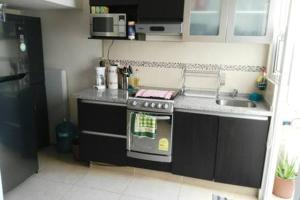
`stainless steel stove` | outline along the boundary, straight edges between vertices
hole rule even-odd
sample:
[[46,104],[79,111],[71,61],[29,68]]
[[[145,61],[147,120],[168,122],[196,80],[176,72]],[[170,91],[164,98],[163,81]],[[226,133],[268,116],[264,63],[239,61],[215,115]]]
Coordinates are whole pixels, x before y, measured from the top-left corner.
[[[150,96],[146,97],[139,97],[135,94],[131,94],[128,100],[127,105],[127,156],[133,158],[152,161],[159,162],[163,162],[170,163],[172,160],[172,146],[173,124],[173,115],[175,98],[179,92],[176,90],[172,90],[172,95],[169,95],[167,99],[161,97],[154,97]],[[133,129],[134,123],[132,117],[133,114],[143,114],[155,118],[156,122],[156,134],[155,138],[143,137],[137,136],[133,134]]]

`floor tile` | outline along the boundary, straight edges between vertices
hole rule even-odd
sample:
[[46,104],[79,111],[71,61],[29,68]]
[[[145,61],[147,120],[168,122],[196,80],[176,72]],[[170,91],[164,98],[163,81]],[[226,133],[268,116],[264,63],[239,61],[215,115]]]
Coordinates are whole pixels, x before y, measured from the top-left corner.
[[119,200],[120,198],[120,194],[113,193],[101,190],[92,189],[86,188],[82,188],[74,186],[66,195],[65,194],[62,200]]
[[48,162],[47,165],[40,169],[38,174],[39,178],[43,178],[49,180],[56,181],[69,184],[73,184],[80,180],[82,178],[88,173],[88,169],[89,168],[78,165],[66,163],[62,162],[55,161],[51,162]]
[[179,196],[179,200],[211,200],[212,198],[213,192],[210,190],[199,187],[196,186],[183,184],[181,188]]
[[77,186],[101,189],[113,192],[120,193],[124,192],[124,191],[130,182],[133,178],[133,174],[134,173],[121,170],[120,171],[114,170],[116,169],[112,170],[97,168],[91,168],[87,174],[80,180],[75,184]]
[[38,178],[35,176],[31,178],[30,178],[22,184],[12,191],[6,194],[5,196],[5,200],[61,200],[64,194],[71,190],[71,186],[66,184],[49,181],[42,179]]
[[124,194],[128,195],[132,195],[138,197],[147,198],[153,200],[157,200],[161,199],[166,200],[173,200],[177,199],[179,193],[180,187],[180,183],[168,180],[150,177],[147,176],[137,175],[125,191]]
[[119,199],[122,200],[150,200],[150,199],[138,197],[133,196],[129,195],[124,195]]

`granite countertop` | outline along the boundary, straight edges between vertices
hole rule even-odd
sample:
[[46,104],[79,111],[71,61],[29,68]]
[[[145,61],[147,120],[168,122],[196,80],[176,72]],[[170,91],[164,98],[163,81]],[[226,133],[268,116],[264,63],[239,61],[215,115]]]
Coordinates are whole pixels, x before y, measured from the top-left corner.
[[126,104],[127,102],[128,96],[128,92],[124,90],[113,90],[109,89],[103,90],[99,90],[91,88],[90,89],[86,89],[73,95],[75,98],[87,100],[93,100],[105,102],[112,103]]
[[[194,97],[179,95],[181,96],[176,97],[174,106],[176,111],[176,109],[186,110],[193,112],[216,113],[244,115],[257,116],[271,116],[272,113],[265,102],[256,103],[256,107],[254,108],[233,107],[229,106],[221,106],[216,103],[214,96],[210,97]],[[99,90],[90,88],[74,94],[75,98],[87,100],[93,100],[111,103],[126,104],[128,97],[128,92],[124,90],[113,90],[109,89],[103,90]],[[245,97],[239,97],[235,99],[247,100]],[[228,96],[224,98],[229,98]]]
[[[261,102],[257,103],[255,108],[234,107],[228,106],[221,106],[217,104],[216,103],[216,99],[213,97],[195,97],[185,96],[181,95],[176,98],[175,105],[175,109],[180,109],[190,111],[194,111],[212,113],[212,112],[216,113],[231,114],[243,115],[260,116],[270,116],[273,114],[272,113],[265,102]],[[239,98],[234,98],[237,99],[242,100],[246,100],[246,98],[242,97],[237,97]],[[224,98],[228,100],[229,97]]]

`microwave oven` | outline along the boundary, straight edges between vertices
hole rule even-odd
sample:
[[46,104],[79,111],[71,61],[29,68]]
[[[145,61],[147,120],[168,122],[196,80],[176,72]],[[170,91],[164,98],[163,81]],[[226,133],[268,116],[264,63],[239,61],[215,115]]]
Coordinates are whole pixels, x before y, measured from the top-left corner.
[[90,28],[91,36],[118,37],[126,37],[126,25],[127,23],[126,18],[126,14],[124,13],[113,13],[109,14],[91,14],[90,19]]

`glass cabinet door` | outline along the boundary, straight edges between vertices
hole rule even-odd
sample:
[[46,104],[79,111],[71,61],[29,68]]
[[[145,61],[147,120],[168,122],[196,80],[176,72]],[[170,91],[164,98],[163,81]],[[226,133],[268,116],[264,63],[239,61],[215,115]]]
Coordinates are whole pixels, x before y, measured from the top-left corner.
[[189,32],[191,36],[218,36],[220,32],[221,16],[222,4],[222,0],[190,0],[191,5],[190,6],[190,21]]
[[270,4],[270,0],[236,0],[234,17],[233,34],[235,36],[267,36],[269,11]]

